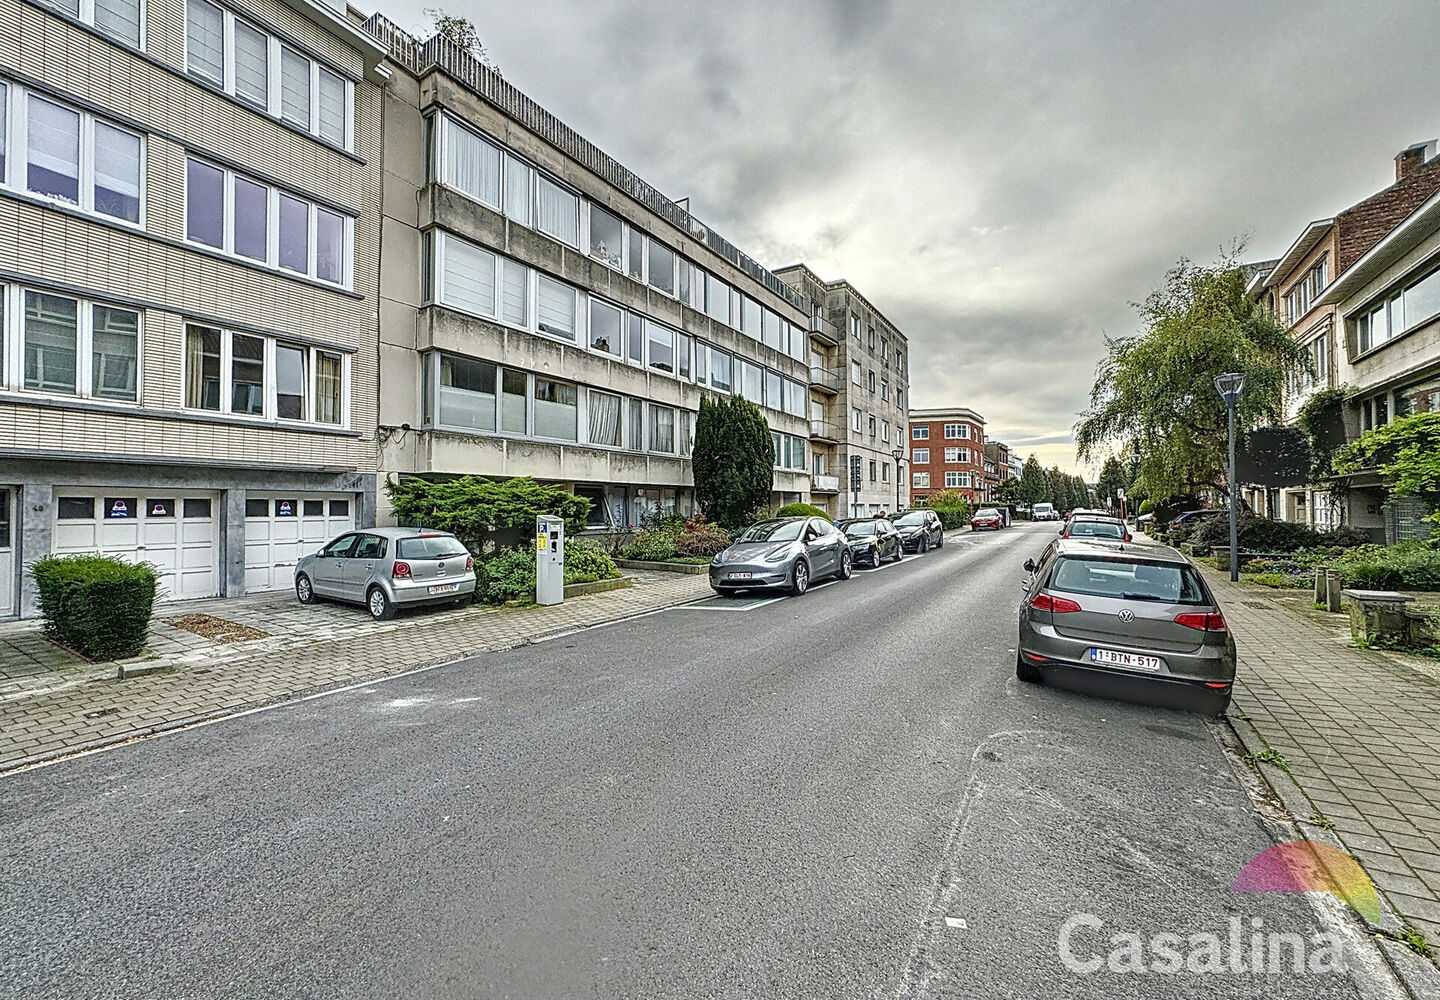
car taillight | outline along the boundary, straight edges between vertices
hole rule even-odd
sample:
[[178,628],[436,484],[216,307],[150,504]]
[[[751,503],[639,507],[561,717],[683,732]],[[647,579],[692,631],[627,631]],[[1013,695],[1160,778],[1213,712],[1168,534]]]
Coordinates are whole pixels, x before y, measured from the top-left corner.
[[1033,598],[1030,605],[1033,609],[1055,613],[1067,613],[1078,612],[1082,610],[1079,604],[1069,599],[1054,597],[1042,593]]
[[1216,613],[1183,613],[1175,617],[1175,622],[1185,627],[1203,631],[1222,632],[1227,631],[1227,626],[1222,614]]
[[473,570],[474,566],[474,562],[473,557],[467,555],[466,567],[467,571]]
[[411,568],[408,563],[400,561],[396,561],[393,566],[392,571],[392,578],[411,578]]

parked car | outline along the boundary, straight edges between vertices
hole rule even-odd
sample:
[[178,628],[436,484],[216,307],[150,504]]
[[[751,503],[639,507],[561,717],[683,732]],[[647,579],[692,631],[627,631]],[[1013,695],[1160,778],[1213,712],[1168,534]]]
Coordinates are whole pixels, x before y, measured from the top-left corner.
[[1104,517],[1112,517],[1117,516],[1108,510],[1081,508],[1075,508],[1066,514],[1066,519],[1069,520],[1082,515],[1092,515]]
[[993,529],[997,530],[1005,526],[1005,519],[1001,511],[995,508],[981,508],[972,516],[971,523],[972,530]]
[[1123,520],[1117,517],[1085,514],[1071,517],[1060,531],[1060,536],[1066,538],[1087,537],[1099,540],[1110,539],[1118,541],[1129,542],[1132,538],[1131,532]]
[[1038,561],[1027,560],[1023,567],[1031,574],[1020,609],[1016,672],[1021,681],[1039,682],[1053,676],[1084,677],[1099,693],[1124,697],[1148,693],[1173,706],[1221,715],[1230,703],[1236,665],[1236,648],[1220,608],[1202,578],[1184,556],[1172,548],[1148,543],[1119,547],[1084,539],[1056,539]]
[[933,510],[917,509],[901,514],[894,518],[893,523],[900,533],[905,552],[925,552],[932,548],[942,548],[944,543],[944,532],[942,524],[938,516]]
[[1182,513],[1169,522],[1168,529],[1173,530],[1184,525],[1191,525],[1198,521],[1219,516],[1228,516],[1228,509],[1199,509]]
[[790,517],[761,521],[742,531],[729,546],[714,557],[709,566],[709,582],[717,594],[757,588],[785,587],[797,596],[805,592],[812,581],[832,576],[844,580],[852,575],[854,562],[846,536],[829,521],[818,517]]
[[1051,503],[1038,502],[1033,505],[1032,510],[1032,519],[1036,521],[1054,521],[1060,519],[1060,516]]
[[903,546],[899,532],[891,522],[883,518],[857,518],[838,521],[836,526],[847,538],[854,565],[879,566],[883,560],[892,558],[898,562],[903,558]]
[[318,551],[302,557],[296,566],[295,589],[299,603],[309,604],[322,597],[364,605],[376,620],[392,619],[399,608],[444,603],[462,603],[472,598],[476,585],[473,557],[453,534],[409,528],[384,527],[348,532],[330,541]]

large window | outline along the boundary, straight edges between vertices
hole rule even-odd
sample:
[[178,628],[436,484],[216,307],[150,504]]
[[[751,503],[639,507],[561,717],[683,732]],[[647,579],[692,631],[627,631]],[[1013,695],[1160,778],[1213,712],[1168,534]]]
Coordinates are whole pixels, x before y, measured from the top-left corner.
[[[139,400],[140,314],[134,311],[41,291],[13,287],[0,289],[0,299],[4,300],[0,326],[0,384],[41,393],[131,402]],[[7,377],[4,372],[5,344],[18,343],[20,371]]]
[[[139,225],[142,221],[144,140],[141,136],[17,86],[0,84],[0,147],[8,137],[14,144],[18,169],[13,177],[6,175],[8,157],[0,150],[0,180],[30,193],[74,206],[80,210]],[[7,109],[14,118],[7,122]],[[12,90],[13,99],[5,100]]]
[[1327,257],[1323,257],[1308,270],[1286,295],[1287,317],[1289,323],[1293,325],[1309,312],[1314,301],[1324,289],[1327,279]]
[[591,203],[589,207],[590,235],[590,254],[618,271],[623,265],[624,224],[620,218]]
[[944,426],[944,437],[948,439],[970,439],[970,428],[968,424],[960,423],[946,423]]
[[349,287],[353,237],[353,220],[332,210],[199,159],[187,159],[185,236],[191,242],[331,284]]
[[649,367],[671,374],[675,373],[675,332],[654,322],[647,320],[646,325],[648,360]]
[[625,320],[625,313],[620,309],[608,303],[592,298],[589,303],[589,329],[590,345],[593,350],[619,357],[623,355]]
[[121,42],[137,48],[141,47],[142,37],[142,6],[140,0],[40,0],[49,6],[79,19]]
[[914,426],[912,429],[912,439],[917,440],[927,440],[929,437],[929,426]]
[[916,448],[912,450],[912,463],[917,464],[929,464],[930,460],[930,453],[928,448]]
[[344,357],[339,352],[196,324],[186,326],[184,369],[184,403],[187,408],[254,418],[341,425],[346,401],[344,397]]
[[1350,320],[1356,353],[1363,353],[1433,319],[1440,314],[1440,270],[1436,270],[1388,295],[1365,309],[1356,317]]
[[930,473],[926,472],[914,472],[912,475],[912,488],[929,488],[930,484]]
[[[329,143],[348,150],[353,147],[353,82],[325,65],[277,39],[209,0],[186,0],[186,55],[188,71],[272,118],[283,120]],[[98,5],[112,0],[94,0]]]

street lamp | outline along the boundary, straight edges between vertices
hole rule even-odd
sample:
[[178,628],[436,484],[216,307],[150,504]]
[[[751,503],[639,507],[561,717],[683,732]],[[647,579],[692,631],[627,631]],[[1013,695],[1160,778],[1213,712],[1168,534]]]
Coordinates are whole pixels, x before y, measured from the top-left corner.
[[1237,500],[1235,478],[1235,424],[1236,406],[1244,386],[1244,373],[1226,373],[1216,377],[1214,381],[1217,390],[1227,406],[1228,422],[1229,461],[1227,479],[1229,494],[1230,560],[1230,578],[1232,582],[1238,581],[1238,551]]
[[900,500],[901,476],[901,464],[905,456],[905,452],[901,447],[897,447],[891,451],[892,458],[895,460],[896,484],[896,498],[895,513],[899,514]]

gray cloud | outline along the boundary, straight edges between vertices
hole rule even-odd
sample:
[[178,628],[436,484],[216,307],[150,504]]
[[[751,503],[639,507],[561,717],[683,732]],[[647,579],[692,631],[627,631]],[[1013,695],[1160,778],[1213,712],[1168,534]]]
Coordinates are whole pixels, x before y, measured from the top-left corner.
[[[1278,256],[1308,220],[1332,214],[1391,182],[1396,151],[1440,133],[1426,72],[1440,28],[1440,10],[1428,3],[1280,2],[1099,3],[794,0],[788,4],[553,0],[455,0],[448,10],[474,19],[492,57],[511,81],[673,198],[689,196],[695,214],[772,267],[803,259],[825,277],[848,277],[910,337],[913,406],[970,405],[988,417],[991,434],[1036,449],[1045,463],[1075,467],[1070,429],[1085,403],[1104,337],[1134,331],[1133,309],[1180,255],[1210,260],[1235,237],[1252,232],[1251,257]],[[421,3],[401,3],[385,10],[401,24],[422,24]]]

